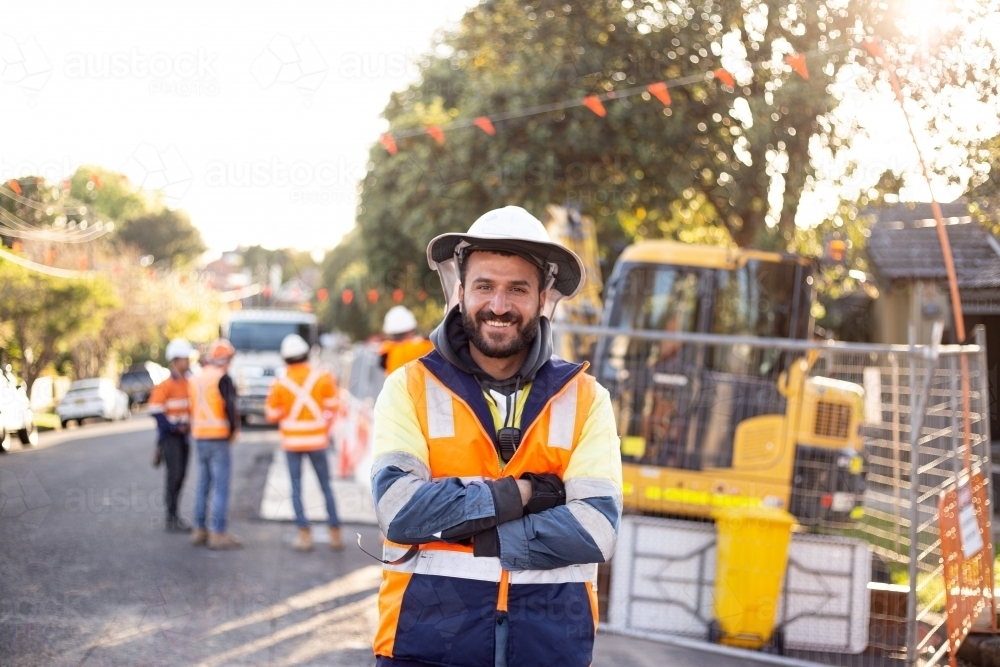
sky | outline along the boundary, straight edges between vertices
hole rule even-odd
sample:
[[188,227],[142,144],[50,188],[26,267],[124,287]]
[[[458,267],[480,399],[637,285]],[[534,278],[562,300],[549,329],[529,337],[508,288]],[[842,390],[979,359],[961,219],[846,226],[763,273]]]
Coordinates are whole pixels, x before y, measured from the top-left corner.
[[[0,113],[7,130],[0,148],[0,180],[36,173],[58,182],[84,163],[124,172],[133,183],[161,191],[168,205],[185,209],[213,252],[253,244],[311,250],[319,256],[352,227],[357,203],[357,182],[364,173],[369,151],[387,125],[380,115],[391,93],[418,79],[417,58],[429,51],[435,32],[457,21],[474,0],[381,0],[366,3],[290,1],[256,7],[237,2],[101,3],[34,1],[7,15],[0,27]],[[850,199],[871,185],[886,168],[910,173],[903,199],[926,200],[929,191],[918,175],[916,153],[887,87],[878,99],[857,92],[847,71],[837,91],[844,99],[837,113],[844,122],[856,119],[861,129],[854,148],[837,156],[813,155],[818,174],[830,182],[803,197],[799,224],[814,224],[833,211],[840,196]],[[949,131],[986,134],[997,131],[997,112],[957,98],[947,116]],[[965,156],[949,153],[947,142],[918,130],[918,138],[937,163],[960,163]],[[962,191],[939,180],[934,195],[947,202]],[[901,0],[925,12],[937,0]],[[860,167],[849,176],[843,176],[852,159]],[[925,119],[913,108],[919,126]]]
[[333,2],[290,1],[261,4],[183,0],[166,3],[107,2],[97,3],[31,1],[4,15],[0,28],[0,115],[6,127],[0,149],[0,180],[37,173],[58,182],[86,163],[124,172],[133,183],[161,189],[167,204],[186,210],[212,250],[219,251],[243,244],[318,250],[333,247],[354,223],[357,180],[364,174],[370,148],[387,126],[380,116],[392,91],[402,89],[419,76],[415,61],[430,49],[435,32],[459,19],[472,0]]

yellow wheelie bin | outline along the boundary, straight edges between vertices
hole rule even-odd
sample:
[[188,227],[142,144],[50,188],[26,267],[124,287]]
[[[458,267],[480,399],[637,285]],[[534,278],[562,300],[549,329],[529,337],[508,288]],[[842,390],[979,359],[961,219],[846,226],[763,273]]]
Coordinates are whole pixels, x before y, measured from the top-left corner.
[[[713,510],[712,515],[716,523],[717,535],[717,552],[714,609],[715,620],[710,632],[710,639],[731,646],[759,649],[771,642],[778,601],[785,573],[792,530],[796,524],[794,517],[783,509],[758,507],[725,507]],[[779,653],[783,648],[783,637],[774,637]]]

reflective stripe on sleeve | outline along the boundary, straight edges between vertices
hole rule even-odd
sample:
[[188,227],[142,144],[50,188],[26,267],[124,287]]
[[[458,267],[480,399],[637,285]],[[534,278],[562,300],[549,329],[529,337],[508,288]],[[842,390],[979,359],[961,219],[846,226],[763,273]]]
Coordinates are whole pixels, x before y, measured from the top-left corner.
[[590,535],[600,550],[605,562],[610,558],[614,551],[617,539],[617,533],[604,514],[584,501],[571,502],[566,505],[572,515]]
[[620,512],[622,507],[622,494],[620,488],[610,480],[598,478],[581,478],[564,480],[567,503],[588,498],[607,497],[613,498]]

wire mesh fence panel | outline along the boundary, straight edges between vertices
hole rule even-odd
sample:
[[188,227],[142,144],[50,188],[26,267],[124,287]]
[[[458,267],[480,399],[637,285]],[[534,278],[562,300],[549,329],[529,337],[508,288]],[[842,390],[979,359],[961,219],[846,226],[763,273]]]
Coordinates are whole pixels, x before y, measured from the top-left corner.
[[[565,326],[555,328],[557,350],[585,353],[591,372],[610,394],[621,439],[625,520],[622,543],[612,564],[608,610],[612,630],[677,633],[739,647],[776,651],[821,663],[864,666],[939,663],[947,659],[946,597],[938,516],[941,496],[979,474],[990,484],[987,373],[982,346],[887,346]],[[673,553],[693,521],[715,529],[716,542],[699,550],[702,567],[681,566],[689,555]],[[785,511],[797,524],[789,538],[780,524]],[[699,591],[698,600],[686,599],[684,591]],[[670,615],[682,608],[683,619]]]

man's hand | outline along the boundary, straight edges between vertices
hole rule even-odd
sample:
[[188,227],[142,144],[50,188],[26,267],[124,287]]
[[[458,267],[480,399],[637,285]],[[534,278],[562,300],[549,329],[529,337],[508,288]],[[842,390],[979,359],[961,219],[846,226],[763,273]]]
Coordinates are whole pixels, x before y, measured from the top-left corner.
[[228,440],[229,444],[231,445],[235,443],[238,438],[240,434],[240,430],[234,430],[231,434]]

